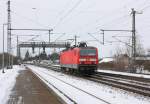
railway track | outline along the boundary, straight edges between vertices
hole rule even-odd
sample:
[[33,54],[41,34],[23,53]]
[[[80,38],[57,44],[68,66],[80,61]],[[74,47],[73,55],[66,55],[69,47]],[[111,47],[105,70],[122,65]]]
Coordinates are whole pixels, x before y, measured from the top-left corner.
[[[130,76],[120,75],[112,74],[97,72],[96,74],[92,75],[87,75],[86,77],[82,77],[88,80],[90,80],[96,82],[105,84],[111,86],[122,89],[128,91],[132,92],[146,96],[150,97],[150,80],[145,78],[134,77]],[[60,71],[60,66],[44,66],[45,68],[49,68],[55,71],[61,72]]]
[[134,80],[133,79],[136,79],[134,78],[131,80],[132,79],[127,78],[123,77],[125,78],[119,77],[117,75],[117,77],[114,75],[115,76],[111,75],[112,76],[108,75],[104,75],[100,73],[96,73],[98,74],[88,76],[87,78],[86,76],[86,79],[100,83],[106,84],[108,85],[122,89],[136,93],[146,96],[149,96],[150,98],[150,83],[140,81]]
[[[68,85],[74,89],[75,89],[90,96],[104,103],[105,104],[111,104],[111,103],[101,98],[94,95],[95,94],[89,93],[89,92],[82,89],[76,86],[66,82],[65,81],[54,76],[50,74],[43,71],[39,71],[44,74],[52,77],[53,78],[54,78],[59,81],[63,83],[64,84]],[[72,102],[75,104],[77,104],[77,102],[73,99],[70,97],[64,92],[59,89],[49,81],[47,80],[39,74],[37,72],[33,71],[29,68],[27,69],[30,69],[34,74],[35,72],[36,77],[37,76],[42,80],[48,83],[48,84],[52,86],[67,98]]]

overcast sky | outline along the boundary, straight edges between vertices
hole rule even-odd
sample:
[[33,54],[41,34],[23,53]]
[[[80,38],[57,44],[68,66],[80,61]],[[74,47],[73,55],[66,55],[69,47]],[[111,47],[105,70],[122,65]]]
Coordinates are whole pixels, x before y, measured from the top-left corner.
[[[102,41],[102,37],[100,29],[127,29],[131,30],[132,23],[131,8],[135,8],[135,10],[143,14],[136,14],[136,28],[138,37],[146,51],[146,49],[150,48],[150,37],[149,33],[150,27],[150,0],[11,0],[11,8],[12,28],[37,28],[54,29],[53,33],[65,33],[64,35],[60,34],[53,34],[51,37],[51,41],[55,41],[58,37],[58,41],[60,41],[72,38],[76,35],[78,36],[78,41],[87,41],[88,45],[92,46],[96,46],[99,50],[99,57],[108,57],[113,55],[117,51],[115,51],[117,47],[124,47],[125,45],[119,42],[115,42],[111,44],[108,42],[113,41],[117,41],[111,36],[130,36],[128,37],[118,37],[121,41],[128,42],[132,33],[120,32],[105,32],[105,40],[106,44],[102,45],[99,41]],[[7,0],[0,0],[0,52],[2,52],[2,25],[7,22]],[[32,35],[30,34],[41,35],[36,40],[44,41],[48,41],[48,32],[42,32],[20,31],[12,31],[12,34],[23,35]],[[21,37],[20,35],[19,41],[27,41],[33,37]],[[12,36],[12,44],[15,48],[16,44],[16,36]],[[92,33],[93,37],[87,33]],[[50,51],[48,48],[47,52],[50,53]],[[14,50],[14,54],[17,52]],[[5,31],[5,35],[7,34]],[[6,46],[5,49],[6,51]]]

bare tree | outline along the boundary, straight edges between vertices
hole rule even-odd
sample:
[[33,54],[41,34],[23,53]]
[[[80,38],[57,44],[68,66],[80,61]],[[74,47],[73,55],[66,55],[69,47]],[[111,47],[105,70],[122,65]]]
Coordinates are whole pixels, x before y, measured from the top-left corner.
[[[127,66],[128,68],[129,63],[129,59],[130,59],[128,55],[126,53],[125,49],[121,47],[117,47],[116,50],[116,55],[115,53],[114,58],[115,62],[114,60],[114,65],[116,69],[117,70],[121,71],[125,71],[124,68],[125,70]],[[128,48],[127,52],[129,52],[130,51],[128,47],[127,50]]]
[[140,40],[140,38],[141,37],[137,36],[136,41],[136,55],[139,56],[144,56],[145,55],[145,51],[143,45]]

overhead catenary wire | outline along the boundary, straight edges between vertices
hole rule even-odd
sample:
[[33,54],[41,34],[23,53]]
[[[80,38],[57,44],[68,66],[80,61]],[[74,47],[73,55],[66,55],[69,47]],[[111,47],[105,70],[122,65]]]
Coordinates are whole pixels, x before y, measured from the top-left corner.
[[[124,18],[125,20],[127,16],[128,17],[131,15],[125,15],[121,16],[117,18],[112,19],[112,20],[105,23],[95,28],[98,29],[103,26],[113,24],[111,23],[116,23],[114,24],[116,25],[120,25],[118,24],[116,24],[117,23],[115,22],[120,22],[120,20]],[[127,22],[126,20],[125,22]]]
[[146,6],[140,10],[144,11],[147,10],[150,6],[150,5],[148,5]]
[[84,12],[84,10],[82,11],[83,10],[79,11],[81,10],[75,12],[77,13],[70,16],[68,16],[70,17],[66,19],[62,22],[64,23],[68,22],[67,23],[70,21],[74,21],[72,19],[77,16],[79,16],[79,14],[82,14],[89,13],[87,14],[91,13],[89,14],[93,13],[92,14],[96,12],[94,11],[85,11],[88,9],[88,10],[93,7],[95,7],[93,6],[97,3],[92,1],[92,3],[89,3],[91,4],[87,6],[85,10]]
[[[122,25],[127,26],[128,22],[129,21],[124,21],[124,23],[122,23]],[[101,31],[97,31],[97,32],[90,33],[93,34],[99,34],[100,32]],[[96,37],[92,35],[93,36],[91,36],[94,40],[95,38],[99,41]],[[128,16],[130,15],[125,15]],[[115,21],[110,21],[113,22]],[[120,18],[122,18],[121,16]],[[114,19],[116,20],[118,19]],[[120,33],[122,33],[121,31]],[[124,17],[124,16],[123,15],[123,17]],[[118,22],[119,21],[117,21],[117,22]],[[117,25],[118,25],[118,24],[117,23]]]
[[103,44],[103,42],[99,41],[97,38],[92,35],[93,34],[88,33],[88,35],[95,39],[98,43]]
[[[120,7],[111,11],[110,12],[109,14],[101,16],[102,17],[97,18],[94,22],[94,24],[102,20],[103,19],[104,19],[108,16],[109,16],[113,15],[117,13],[118,14],[120,10],[124,9],[125,7],[132,4],[132,2],[133,2],[135,1],[130,1],[127,3],[122,7]],[[136,1],[136,3],[137,3],[137,2]],[[118,12],[118,10],[119,10],[119,11]]]
[[62,33],[61,35],[57,37],[54,41],[55,42],[65,35],[66,35],[66,33]]
[[10,11],[13,13],[18,16],[20,16],[20,17],[25,19],[31,22],[37,24],[35,25],[41,26],[45,28],[48,28],[50,26],[46,26],[40,23],[39,22],[25,16],[21,14],[17,13],[13,11]]
[[58,14],[58,16],[56,16],[56,18],[64,13],[66,9],[66,7],[68,7],[73,0],[69,0],[64,6],[63,10],[62,8],[61,10]]
[[[39,25],[41,26],[40,23]],[[116,20],[115,22],[117,22]],[[145,0],[145,1],[146,1],[147,0]],[[146,10],[147,10],[147,9],[146,8]],[[108,25],[109,25],[109,24],[108,23]],[[90,25],[89,24],[89,26],[90,26]]]
[[57,23],[56,22],[56,26],[55,24],[53,28],[54,30],[64,19],[74,11],[74,9],[76,9],[83,0],[78,0],[74,6],[62,17],[61,17]]
[[[80,27],[80,30],[84,27],[86,26],[87,29],[88,27],[92,27],[92,25],[94,25],[100,21],[103,21],[103,19],[106,19],[106,17],[107,17],[112,14],[114,15],[114,12],[118,13],[118,10],[120,11],[121,10],[130,6],[129,5],[132,5],[133,3],[132,2],[135,2],[134,5],[138,4],[140,0],[138,0],[136,3],[135,1],[129,1],[123,7],[117,8],[117,9],[113,10],[113,12],[112,11],[108,14],[108,16],[105,15],[104,16],[102,16],[97,19],[93,23],[88,21],[89,22],[81,27],[81,26],[78,28],[76,29],[75,30],[79,30]],[[117,21],[119,21],[116,19]],[[129,16],[129,15],[128,16]],[[112,21],[113,22],[113,21]],[[108,23],[107,23],[108,24]],[[89,24],[90,24],[90,25]],[[97,28],[96,29],[97,29]],[[74,30],[73,31],[74,31]]]
[[144,0],[140,6],[138,6],[140,11],[141,9],[141,8],[145,7],[149,1],[150,0],[145,0],[145,2]]

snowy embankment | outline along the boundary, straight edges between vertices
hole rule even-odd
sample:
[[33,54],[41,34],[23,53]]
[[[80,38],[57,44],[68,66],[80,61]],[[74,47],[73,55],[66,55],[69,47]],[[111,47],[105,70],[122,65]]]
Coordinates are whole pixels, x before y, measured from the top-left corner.
[[5,73],[2,73],[2,70],[0,70],[0,104],[5,104],[7,101],[9,97],[9,95],[11,92],[11,91],[13,88],[15,84],[17,75],[20,74],[18,72],[20,68],[19,66],[14,66],[13,69],[7,69],[9,70],[5,69]]
[[[113,88],[113,87],[98,83],[87,80],[72,76],[69,76],[62,73],[55,72],[51,70],[45,69],[47,68],[42,68],[34,66],[28,65],[29,68],[35,73],[43,78],[48,81],[47,84],[50,83],[56,87],[58,89],[75,101],[79,104],[109,104],[107,103],[112,104],[150,104],[150,99],[149,97],[145,97],[140,95],[129,92],[115,88]],[[56,90],[53,86],[49,85],[50,88],[52,89],[66,101],[67,101],[65,97],[57,91]],[[101,101],[100,100],[95,98],[96,97],[102,99],[105,101],[109,102],[108,103]],[[94,96],[91,96],[83,92],[87,92]],[[78,89],[73,88],[72,86],[73,86],[77,88]],[[79,89],[83,90],[81,91],[77,90]],[[64,83],[68,83],[69,85],[68,85]],[[68,102],[66,103],[70,103],[72,102]],[[70,84],[71,86],[69,86]]]
[[124,72],[120,72],[108,70],[100,70],[102,69],[98,70],[98,72],[106,73],[115,74],[121,75],[134,77],[145,78],[150,79],[150,75],[136,74]]

